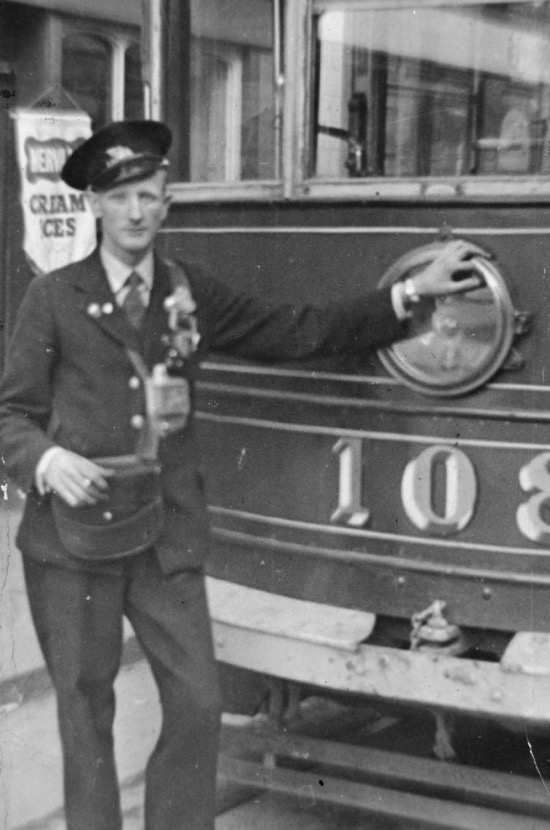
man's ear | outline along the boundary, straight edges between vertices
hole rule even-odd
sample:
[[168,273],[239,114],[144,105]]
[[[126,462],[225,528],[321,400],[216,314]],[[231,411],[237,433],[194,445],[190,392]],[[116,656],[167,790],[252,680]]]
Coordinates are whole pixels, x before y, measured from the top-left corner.
[[100,219],[102,216],[100,201],[97,193],[89,189],[85,191],[85,195],[88,201],[91,210],[93,214],[96,219]]

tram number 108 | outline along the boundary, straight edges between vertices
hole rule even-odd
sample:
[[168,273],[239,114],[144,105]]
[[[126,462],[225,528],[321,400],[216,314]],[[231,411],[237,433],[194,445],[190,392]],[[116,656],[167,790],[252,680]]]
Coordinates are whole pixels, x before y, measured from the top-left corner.
[[[420,530],[433,536],[445,537],[459,532],[468,526],[474,515],[478,494],[478,479],[475,467],[464,451],[456,447],[439,444],[427,447],[406,465],[401,480],[401,499],[403,508],[409,520]],[[544,452],[537,455],[519,470],[519,485],[530,497],[518,506],[516,513],[516,524],[522,535],[539,544],[550,544],[550,525],[545,519],[545,515],[550,515],[550,452]],[[371,511],[362,502],[362,483],[363,443],[361,438],[342,438],[335,445],[332,450],[339,457],[339,482],[338,507],[331,517],[331,522],[358,528],[366,526],[371,519]],[[444,492],[442,507],[434,505],[434,480],[437,469],[443,470]]]

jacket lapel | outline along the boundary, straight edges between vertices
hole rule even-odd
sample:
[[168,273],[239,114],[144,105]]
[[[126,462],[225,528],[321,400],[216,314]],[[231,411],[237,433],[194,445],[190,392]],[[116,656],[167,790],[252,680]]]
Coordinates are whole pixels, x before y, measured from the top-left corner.
[[140,350],[140,333],[132,327],[123,311],[118,305],[111,289],[97,249],[90,256],[82,262],[82,266],[72,280],[72,286],[77,295],[77,304],[84,314],[110,336],[123,345]]

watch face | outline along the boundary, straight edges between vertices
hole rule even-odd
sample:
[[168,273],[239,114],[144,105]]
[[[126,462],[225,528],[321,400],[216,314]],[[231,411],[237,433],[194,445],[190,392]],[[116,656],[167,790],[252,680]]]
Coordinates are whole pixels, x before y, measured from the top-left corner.
[[[392,374],[409,387],[429,395],[448,396],[463,394],[480,387],[496,372],[506,358],[514,338],[515,314],[504,278],[492,262],[480,257],[472,260],[472,272],[480,278],[480,287],[461,294],[456,294],[412,304],[407,337],[389,347],[379,350],[380,360]],[[383,277],[380,284],[386,286],[413,276],[430,263],[441,249],[442,244],[435,244],[414,250],[396,262]]]

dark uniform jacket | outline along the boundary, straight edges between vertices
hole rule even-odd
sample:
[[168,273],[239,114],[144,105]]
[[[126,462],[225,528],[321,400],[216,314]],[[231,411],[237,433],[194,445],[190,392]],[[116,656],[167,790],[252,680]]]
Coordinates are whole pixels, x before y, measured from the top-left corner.
[[[139,351],[149,368],[164,360],[166,348],[161,336],[168,331],[163,301],[173,291],[166,263],[156,258],[154,281],[145,322],[137,334],[116,304],[97,251],[87,259],[33,280],[23,301],[10,345],[0,396],[0,450],[6,473],[28,494],[17,542],[24,555],[77,568],[58,540],[48,497],[40,497],[34,487],[35,468],[48,447],[60,445],[86,457],[120,455],[135,452],[140,417],[145,414],[143,389],[125,349],[126,345]],[[272,361],[361,352],[401,337],[403,330],[393,311],[389,290],[378,291],[322,309],[276,304],[234,291],[191,263],[184,263],[197,307],[196,316],[201,337],[198,351],[187,370],[191,380],[198,361],[209,351],[224,352],[234,356]],[[207,550],[208,524],[201,464],[191,416],[185,429],[162,440],[160,447],[166,530],[157,545],[157,553],[165,574],[202,565]]]

